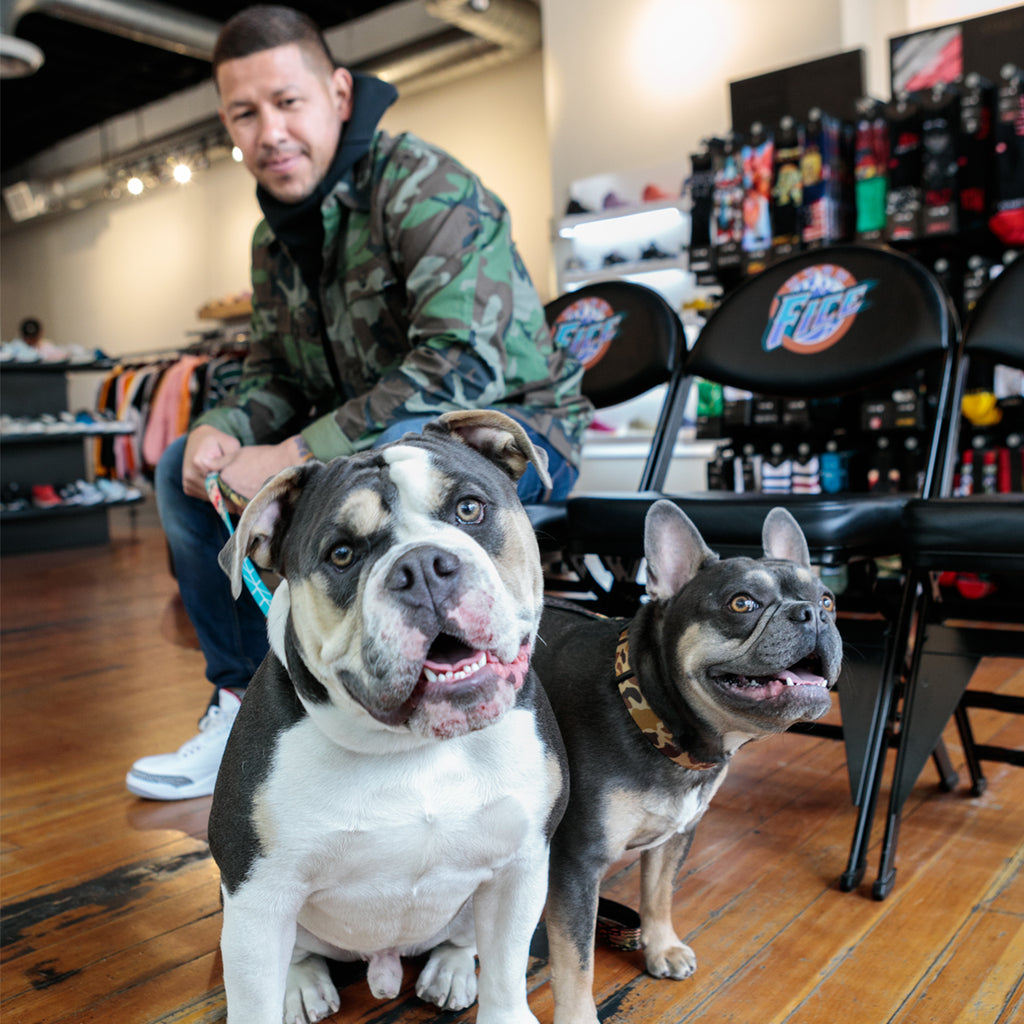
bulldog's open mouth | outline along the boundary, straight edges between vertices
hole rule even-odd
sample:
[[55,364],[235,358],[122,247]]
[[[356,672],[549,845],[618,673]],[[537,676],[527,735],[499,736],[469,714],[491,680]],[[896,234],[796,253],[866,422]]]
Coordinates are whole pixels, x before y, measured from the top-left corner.
[[714,681],[726,689],[753,700],[766,700],[775,698],[783,694],[789,687],[818,687],[828,690],[828,681],[820,674],[821,664],[818,656],[814,655],[804,659],[792,666],[768,675],[752,676],[722,672],[713,674]]
[[516,656],[511,662],[503,662],[493,652],[473,648],[456,636],[441,632],[430,644],[412,692],[400,706],[391,710],[384,710],[366,703],[364,707],[378,720],[390,725],[408,725],[419,733],[441,739],[449,738],[482,728],[497,721],[512,707],[528,673],[531,649],[529,640],[522,643]]
[[470,679],[484,668],[488,661],[487,651],[473,650],[456,638],[442,633],[430,646],[422,668],[421,679],[430,684],[448,684]]

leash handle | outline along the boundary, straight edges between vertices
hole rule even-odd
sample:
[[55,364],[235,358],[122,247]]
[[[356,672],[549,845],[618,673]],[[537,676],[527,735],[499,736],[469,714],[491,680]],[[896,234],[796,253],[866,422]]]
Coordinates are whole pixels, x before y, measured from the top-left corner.
[[[273,595],[260,577],[258,572],[249,558],[245,557],[242,567],[242,576],[247,588],[265,617],[268,613]],[[234,530],[222,490],[227,486],[221,481],[218,472],[210,472],[205,479],[205,487],[210,501],[227,528],[229,535],[233,534]]]

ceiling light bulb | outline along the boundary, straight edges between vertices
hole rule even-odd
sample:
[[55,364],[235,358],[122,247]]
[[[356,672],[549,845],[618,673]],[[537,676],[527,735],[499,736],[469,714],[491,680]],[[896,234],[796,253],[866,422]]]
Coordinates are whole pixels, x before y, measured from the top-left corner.
[[185,163],[178,163],[173,170],[174,180],[180,184],[184,184],[190,181],[192,174],[191,170]]
[[134,196],[140,195],[144,189],[144,184],[140,177],[136,176],[132,176],[126,183],[126,187],[129,193]]

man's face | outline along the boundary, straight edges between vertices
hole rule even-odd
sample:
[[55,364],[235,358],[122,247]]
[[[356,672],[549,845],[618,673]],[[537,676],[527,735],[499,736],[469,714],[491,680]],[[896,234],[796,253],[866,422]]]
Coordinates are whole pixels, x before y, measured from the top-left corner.
[[224,62],[216,72],[221,104],[218,112],[234,144],[241,150],[245,165],[261,185],[281,202],[296,203],[308,197],[324,177],[335,155],[343,124],[350,116],[352,104],[352,77],[346,69],[329,70],[308,62],[298,44],[289,44]]

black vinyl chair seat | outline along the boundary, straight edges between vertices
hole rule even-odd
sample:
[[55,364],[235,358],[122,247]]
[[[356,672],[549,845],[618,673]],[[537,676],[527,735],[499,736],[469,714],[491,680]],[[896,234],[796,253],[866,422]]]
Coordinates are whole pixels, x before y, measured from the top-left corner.
[[855,503],[838,496],[802,494],[782,496],[762,493],[698,492],[676,495],[647,491],[627,495],[594,493],[571,498],[568,502],[570,543],[581,551],[613,552],[636,559],[643,555],[643,523],[649,506],[663,496],[675,502],[690,518],[710,544],[723,558],[738,555],[758,557],[763,553],[759,533],[769,509],[782,504],[794,515],[804,532],[813,563],[825,566],[839,565],[860,557],[899,554],[902,511],[910,496],[903,494],[862,495]]

